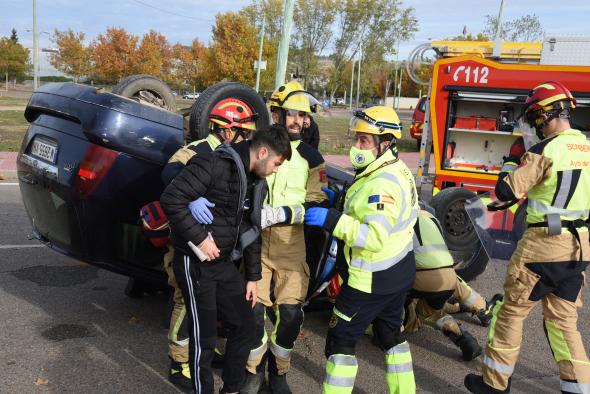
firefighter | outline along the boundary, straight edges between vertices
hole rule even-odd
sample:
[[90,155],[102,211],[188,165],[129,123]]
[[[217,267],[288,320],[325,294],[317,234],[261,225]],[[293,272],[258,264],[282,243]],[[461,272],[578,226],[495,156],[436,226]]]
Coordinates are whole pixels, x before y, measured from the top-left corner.
[[327,359],[325,379],[323,385],[323,393],[352,393],[357,371],[357,361],[355,355],[355,345],[372,321],[377,342],[385,353],[386,379],[390,393],[412,393],[416,391],[409,343],[400,337],[403,309],[407,292],[412,288],[416,272],[412,241],[413,229],[418,211],[418,201],[413,175],[404,162],[397,157],[396,140],[401,137],[401,125],[397,114],[391,107],[377,106],[355,113],[350,122],[350,130],[355,133],[355,143],[350,150],[351,163],[356,169],[356,174],[346,194],[343,213],[331,208],[310,208],[305,215],[305,224],[321,227],[345,243],[344,253],[347,266],[339,272],[343,279],[341,291],[336,300],[326,340],[325,352]]
[[444,312],[443,308],[446,301],[453,295],[461,305],[467,307],[477,315],[483,325],[487,325],[491,317],[492,306],[502,295],[495,295],[489,303],[480,295],[457,276],[453,267],[453,258],[449,252],[444,240],[440,224],[433,214],[426,209],[431,208],[421,204],[421,208],[414,229],[413,243],[416,262],[416,279],[413,287],[408,296],[404,327],[407,332],[416,332],[423,323],[443,332],[462,352],[462,356],[465,361],[470,361],[481,354],[481,348],[474,337],[460,326],[454,318]]
[[[207,138],[195,141],[179,149],[169,160],[162,173],[163,184],[168,185],[194,155],[207,153],[211,152],[224,141],[232,143],[247,138],[255,129],[255,121],[256,116],[243,101],[233,98],[228,98],[218,103],[211,112],[209,116],[210,133]],[[170,322],[168,338],[169,342],[169,350],[168,354],[171,360],[169,375],[170,381],[184,388],[192,388],[192,383],[190,378],[188,346],[188,337],[185,305],[182,297],[182,293],[176,281],[172,267],[172,263],[174,252],[172,245],[168,245],[168,250],[164,257],[164,267],[168,277],[168,283],[174,289],[173,298],[174,303]]]
[[[257,393],[264,382],[265,365],[268,360],[269,384],[271,392],[285,394],[291,392],[285,376],[290,367],[292,349],[301,329],[303,318],[302,304],[307,294],[309,278],[309,270],[306,260],[303,219],[306,208],[327,202],[321,187],[327,186],[327,177],[323,159],[319,152],[301,141],[301,132],[305,118],[314,108],[317,102],[298,82],[292,81],[278,88],[269,99],[273,123],[284,125],[288,129],[293,154],[290,160],[284,162],[277,172],[267,178],[269,189],[268,199],[262,213],[263,218],[262,247],[262,278],[258,283],[258,303],[254,309],[256,324],[257,343],[250,353],[247,365],[247,380],[240,393]],[[276,320],[270,339],[265,329],[266,307],[273,307]]]
[[[514,201],[528,194],[527,227],[510,260],[504,287],[504,301],[497,304],[494,309],[483,361],[483,376],[470,374],[465,377],[465,385],[472,393],[506,393],[510,391],[510,380],[519,354],[524,321],[534,306],[540,301],[543,307],[544,329],[555,360],[559,368],[562,393],[590,393],[590,365],[577,324],[577,308],[582,305],[581,290],[590,255],[587,221],[589,215],[590,201],[587,196],[590,191],[590,145],[583,133],[570,127],[570,113],[576,106],[576,101],[568,89],[560,82],[547,82],[534,88],[526,100],[523,113],[527,123],[544,139],[532,147],[521,158],[511,155],[505,159],[506,163],[496,185],[496,197],[502,201]],[[513,145],[511,152],[522,152],[522,148]]]

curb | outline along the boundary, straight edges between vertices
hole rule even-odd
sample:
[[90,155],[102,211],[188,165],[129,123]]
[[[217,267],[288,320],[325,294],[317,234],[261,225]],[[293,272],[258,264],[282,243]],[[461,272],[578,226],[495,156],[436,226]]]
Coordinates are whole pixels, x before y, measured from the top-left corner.
[[0,169],[0,180],[16,180],[17,178],[17,170],[6,170]]

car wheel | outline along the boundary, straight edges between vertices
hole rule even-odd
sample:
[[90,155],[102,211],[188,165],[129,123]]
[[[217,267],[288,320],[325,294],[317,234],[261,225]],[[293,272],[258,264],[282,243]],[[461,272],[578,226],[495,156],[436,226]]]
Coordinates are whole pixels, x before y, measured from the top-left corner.
[[269,124],[269,114],[263,99],[255,90],[245,85],[235,82],[222,82],[211,86],[201,93],[194,103],[191,109],[189,123],[189,130],[190,136],[193,141],[205,138],[209,135],[209,123],[208,118],[210,113],[217,103],[228,98],[235,98],[241,100],[250,106],[250,110],[258,114],[258,118],[256,121],[256,128],[259,129]]
[[174,112],[176,111],[176,104],[174,96],[168,85],[161,80],[155,77],[147,75],[132,75],[121,80],[113,89],[112,93],[135,100],[143,104],[150,105],[165,109]]
[[431,206],[435,209],[437,218],[440,222],[442,227],[445,240],[449,249],[456,251],[473,251],[480,243],[474,228],[464,208],[464,203],[466,200],[476,196],[474,192],[462,187],[450,187],[444,189],[434,196],[431,202]]
[[489,261],[489,258],[482,245],[480,242],[472,251],[455,251],[449,250],[454,260],[454,267],[456,274],[466,281],[468,282],[475,279],[484,272]]

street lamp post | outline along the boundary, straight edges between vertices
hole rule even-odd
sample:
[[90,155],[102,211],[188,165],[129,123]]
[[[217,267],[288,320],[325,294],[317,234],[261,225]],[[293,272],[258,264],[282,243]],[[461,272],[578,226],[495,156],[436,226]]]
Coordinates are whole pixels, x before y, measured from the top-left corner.
[[38,37],[37,33],[36,14],[36,0],[33,0],[33,56],[34,78],[34,90],[37,90],[39,86],[38,73]]

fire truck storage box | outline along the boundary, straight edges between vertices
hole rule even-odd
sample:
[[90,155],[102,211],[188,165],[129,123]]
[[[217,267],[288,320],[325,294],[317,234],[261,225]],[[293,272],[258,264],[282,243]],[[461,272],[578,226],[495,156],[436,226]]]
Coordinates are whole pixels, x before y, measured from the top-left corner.
[[483,130],[492,131],[496,130],[496,125],[497,121],[493,118],[484,117],[480,116],[456,116],[455,121],[454,128],[469,129]]

